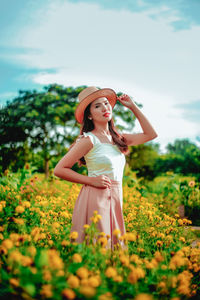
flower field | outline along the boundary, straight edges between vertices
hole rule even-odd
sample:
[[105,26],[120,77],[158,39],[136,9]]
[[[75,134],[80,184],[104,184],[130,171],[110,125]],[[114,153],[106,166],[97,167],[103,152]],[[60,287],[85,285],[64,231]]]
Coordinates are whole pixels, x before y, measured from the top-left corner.
[[59,180],[53,177],[48,181],[38,174],[28,177],[25,170],[19,175],[5,173],[1,180],[0,193],[0,265],[0,297],[10,299],[97,299],[101,300],[122,299],[144,300],[163,299],[200,299],[200,245],[192,246],[192,242],[197,238],[191,227],[191,221],[180,217],[173,208],[172,202],[178,196],[171,190],[164,194],[153,191],[153,187],[149,190],[140,183],[130,184],[126,180],[123,186],[123,196],[124,200],[123,209],[127,233],[122,237],[118,229],[113,232],[119,240],[123,240],[127,246],[127,250],[117,247],[112,251],[106,247],[109,237],[102,233],[98,233],[96,228],[100,216],[95,210],[92,225],[84,225],[87,241],[82,244],[76,244],[77,232],[70,233],[71,221],[74,204],[82,185]]

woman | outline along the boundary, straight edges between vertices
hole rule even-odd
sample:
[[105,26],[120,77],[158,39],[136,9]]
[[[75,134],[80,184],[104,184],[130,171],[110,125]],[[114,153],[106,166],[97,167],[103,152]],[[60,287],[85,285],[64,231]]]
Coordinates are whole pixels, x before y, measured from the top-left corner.
[[[121,235],[125,235],[125,228],[123,214],[123,203],[122,180],[125,163],[125,156],[128,152],[128,146],[142,144],[157,137],[157,134],[147,119],[127,94],[123,94],[119,98],[114,91],[108,88],[100,89],[93,87],[88,87],[81,91],[78,96],[80,102],[75,111],[75,119],[82,125],[78,139],[71,146],[68,152],[57,164],[54,171],[54,175],[69,181],[83,184],[75,204],[72,219],[72,223],[71,232],[75,231],[79,233],[76,242],[80,243],[84,241],[85,236],[84,229],[84,224],[90,224],[94,211],[97,211],[101,218],[98,222],[98,229],[106,234],[108,238],[108,243],[107,247],[114,249],[114,245],[120,242],[123,247],[122,241],[118,240],[116,235],[112,233],[116,229],[120,230]],[[143,133],[133,134],[119,134],[116,129],[112,117],[112,110],[117,100],[123,105],[130,109],[138,119],[143,130]],[[70,169],[77,161],[81,164],[86,164],[88,169],[88,176],[82,175]]]

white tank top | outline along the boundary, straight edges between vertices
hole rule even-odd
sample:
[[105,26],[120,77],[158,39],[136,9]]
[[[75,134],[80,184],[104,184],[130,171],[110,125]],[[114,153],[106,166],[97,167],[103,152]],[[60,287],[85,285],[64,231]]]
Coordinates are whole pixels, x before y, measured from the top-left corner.
[[86,132],[88,133],[83,132],[83,135],[81,135],[76,139],[76,143],[79,140],[84,136],[89,136],[91,141],[93,145],[93,148],[84,156],[86,163],[88,171],[88,176],[93,177],[95,177],[101,175],[105,175],[109,177],[110,179],[122,182],[123,173],[126,161],[125,159],[125,155],[121,152],[117,146],[109,143],[103,143],[91,132]]

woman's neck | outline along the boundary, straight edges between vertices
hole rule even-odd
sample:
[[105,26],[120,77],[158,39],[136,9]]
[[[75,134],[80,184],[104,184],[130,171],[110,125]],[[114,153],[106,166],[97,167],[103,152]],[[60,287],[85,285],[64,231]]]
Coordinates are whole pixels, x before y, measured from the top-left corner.
[[93,132],[100,135],[110,135],[110,133],[108,124],[108,123],[104,125],[106,126],[98,126],[94,128]]

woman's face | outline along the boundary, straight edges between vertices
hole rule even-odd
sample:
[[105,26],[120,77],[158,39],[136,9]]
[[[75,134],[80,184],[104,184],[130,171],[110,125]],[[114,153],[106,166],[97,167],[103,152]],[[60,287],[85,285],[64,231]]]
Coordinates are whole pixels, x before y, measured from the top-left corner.
[[91,116],[93,120],[93,122],[107,122],[111,120],[112,116],[112,107],[106,97],[102,97],[95,100],[91,103],[90,110],[90,115],[88,116]]

